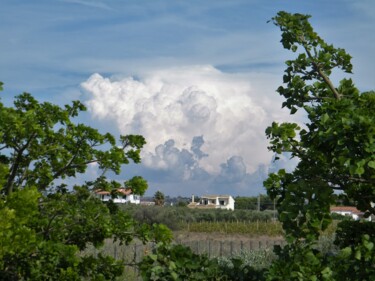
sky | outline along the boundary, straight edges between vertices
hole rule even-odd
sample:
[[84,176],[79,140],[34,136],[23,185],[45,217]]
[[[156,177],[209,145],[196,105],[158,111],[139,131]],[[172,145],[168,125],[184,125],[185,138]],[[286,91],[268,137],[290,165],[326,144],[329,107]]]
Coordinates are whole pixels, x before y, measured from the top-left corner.
[[[124,166],[120,175],[107,175],[115,180],[124,181],[135,175],[143,176],[150,184],[146,195],[151,196],[158,190],[169,196],[182,196],[216,194],[228,194],[234,196],[255,196],[266,192],[262,184],[268,173],[280,168],[293,169],[297,161],[286,156],[276,163],[272,155],[267,149],[268,144],[264,131],[273,121],[304,123],[304,115],[290,116],[287,111],[281,109],[282,98],[274,91],[282,84],[284,61],[294,57],[280,45],[280,31],[271,23],[266,23],[281,10],[312,15],[311,23],[320,36],[326,41],[344,49],[353,56],[354,74],[350,76],[361,91],[374,90],[375,4],[374,0],[188,0],[12,0],[2,0],[0,11],[0,81],[4,82],[4,90],[0,95],[3,103],[10,104],[15,96],[27,91],[41,101],[47,101],[62,105],[78,99],[87,105],[88,111],[81,116],[79,121],[115,135],[140,134],[146,138],[147,143],[142,152],[142,164]],[[70,181],[89,180],[97,174],[96,166],[91,166],[85,176]]]

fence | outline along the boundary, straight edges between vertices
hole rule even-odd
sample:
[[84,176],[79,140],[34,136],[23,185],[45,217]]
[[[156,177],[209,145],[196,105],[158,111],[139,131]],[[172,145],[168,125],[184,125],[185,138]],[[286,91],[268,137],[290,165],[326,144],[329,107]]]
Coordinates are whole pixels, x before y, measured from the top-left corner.
[[[221,257],[219,256],[229,257],[245,251],[255,251],[265,249],[273,248],[274,245],[284,245],[285,241],[281,239],[276,240],[264,239],[254,239],[246,241],[238,240],[208,240],[176,241],[177,244],[180,244],[191,248],[194,253],[201,254],[205,254],[211,257]],[[100,253],[105,255],[109,255],[115,258],[124,260],[126,264],[134,264],[140,262],[144,256],[152,252],[155,246],[152,242],[145,245],[138,243],[127,245],[120,245],[111,241],[107,241],[103,248],[99,249],[91,248],[84,252],[87,253],[96,255]]]
[[192,251],[198,254],[205,254],[211,257],[229,257],[237,254],[242,252],[251,251],[255,251],[265,249],[273,248],[274,245],[284,245],[285,241],[280,239],[278,240],[272,240],[255,239],[246,241],[240,240],[207,240],[185,241],[177,241],[177,243],[190,247]]
[[107,256],[111,256],[118,260],[123,260],[125,265],[124,276],[122,276],[123,280],[127,280],[138,281],[142,280],[139,274],[138,270],[137,265],[143,258],[145,256],[152,252],[155,246],[152,242],[145,245],[140,243],[136,243],[129,245],[121,245],[111,240],[106,240],[104,246],[99,249],[93,247],[89,247],[84,251],[83,255],[92,255],[96,256],[100,254]]
[[143,257],[151,253],[155,246],[152,242],[145,245],[136,243],[129,245],[121,245],[112,241],[108,240],[102,248],[96,249],[93,247],[89,247],[85,250],[84,254],[91,254],[97,256],[99,253],[103,255],[110,256],[118,260],[123,260],[127,264],[132,265],[137,263],[141,261]]
[[[246,252],[262,250],[271,248],[275,245],[284,245],[285,241],[281,239],[253,239],[245,241],[239,240],[193,240],[189,241],[183,240],[177,240],[175,243],[190,247],[194,253],[207,255],[211,258],[218,257],[228,257],[233,256],[242,252]],[[95,249],[94,247],[88,248],[85,252],[85,254],[89,254],[98,255],[99,253],[111,256],[119,260],[123,260],[126,266],[126,272],[134,274],[130,279],[128,276],[126,280],[141,280],[138,273],[136,264],[140,262],[143,258],[145,256],[151,253],[155,246],[155,244],[151,243],[144,245],[140,243],[136,243],[129,245],[120,245],[108,239],[102,249]]]

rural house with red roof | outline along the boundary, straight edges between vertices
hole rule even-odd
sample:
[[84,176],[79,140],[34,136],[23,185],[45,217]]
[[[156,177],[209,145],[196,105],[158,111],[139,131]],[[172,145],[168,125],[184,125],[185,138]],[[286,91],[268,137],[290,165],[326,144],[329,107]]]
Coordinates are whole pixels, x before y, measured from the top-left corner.
[[[364,212],[363,212],[359,210],[355,207],[351,206],[334,206],[330,208],[331,213],[334,213],[339,214],[344,216],[348,216],[355,220],[359,220],[363,218],[364,218]],[[369,218],[365,218],[366,220],[371,221],[371,215]]]
[[138,195],[133,194],[132,189],[128,188],[118,188],[118,189],[111,193],[111,192],[103,190],[96,190],[95,192],[96,196],[102,200],[104,202],[108,201],[113,200],[114,203],[119,203],[123,204],[125,203],[140,204],[140,196]]

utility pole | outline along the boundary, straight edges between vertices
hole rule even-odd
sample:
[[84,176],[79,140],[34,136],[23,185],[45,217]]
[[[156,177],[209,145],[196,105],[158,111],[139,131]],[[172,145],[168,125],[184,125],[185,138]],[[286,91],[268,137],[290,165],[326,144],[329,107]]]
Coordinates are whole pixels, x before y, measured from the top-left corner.
[[258,201],[257,199],[258,203],[257,205],[258,205],[257,209],[259,213],[260,209],[260,193],[258,196]]

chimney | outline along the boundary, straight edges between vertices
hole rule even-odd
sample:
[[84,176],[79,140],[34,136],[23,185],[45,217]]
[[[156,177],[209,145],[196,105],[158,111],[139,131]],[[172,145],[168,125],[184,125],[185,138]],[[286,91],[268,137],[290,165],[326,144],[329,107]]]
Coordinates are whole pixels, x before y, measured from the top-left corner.
[[194,199],[195,201],[194,195],[192,195],[192,203],[194,203]]

